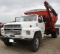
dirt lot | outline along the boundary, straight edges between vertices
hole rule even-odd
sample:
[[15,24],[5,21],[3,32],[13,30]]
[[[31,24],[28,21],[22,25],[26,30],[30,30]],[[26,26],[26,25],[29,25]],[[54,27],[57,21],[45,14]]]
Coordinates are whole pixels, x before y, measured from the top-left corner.
[[60,37],[58,35],[58,38],[54,38],[48,37],[45,39],[43,41],[42,45],[36,53],[35,51],[35,53],[30,50],[30,45],[27,45],[15,44],[14,45],[10,47],[6,47],[2,41],[0,39],[0,54],[60,54]]

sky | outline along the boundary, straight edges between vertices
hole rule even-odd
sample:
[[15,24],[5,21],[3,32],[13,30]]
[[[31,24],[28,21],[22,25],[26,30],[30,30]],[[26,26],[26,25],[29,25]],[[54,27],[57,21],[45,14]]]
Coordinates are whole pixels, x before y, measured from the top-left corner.
[[[1,22],[5,23],[10,22],[15,20],[15,17],[20,17],[20,16],[25,14],[23,13],[29,10],[36,9],[45,9],[44,2],[45,0],[0,0],[0,22]],[[60,1],[60,0],[46,0],[46,1],[50,2],[49,3],[55,10],[58,14],[58,19],[57,24],[60,24],[60,3],[59,5]]]

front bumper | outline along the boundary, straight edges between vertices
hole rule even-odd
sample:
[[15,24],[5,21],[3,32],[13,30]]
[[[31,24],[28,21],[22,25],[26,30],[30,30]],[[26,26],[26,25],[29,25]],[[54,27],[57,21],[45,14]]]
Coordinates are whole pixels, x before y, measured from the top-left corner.
[[15,43],[16,42],[25,41],[31,41],[33,39],[31,38],[27,38],[23,39],[19,38],[15,38],[7,37],[1,36],[1,40],[4,42],[5,41],[9,41],[9,39],[13,39]]

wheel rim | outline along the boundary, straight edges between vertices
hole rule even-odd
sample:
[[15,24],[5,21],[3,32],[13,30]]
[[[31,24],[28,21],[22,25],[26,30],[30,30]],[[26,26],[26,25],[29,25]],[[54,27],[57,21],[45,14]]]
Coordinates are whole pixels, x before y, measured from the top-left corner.
[[36,50],[39,46],[39,39],[37,37],[36,42]]

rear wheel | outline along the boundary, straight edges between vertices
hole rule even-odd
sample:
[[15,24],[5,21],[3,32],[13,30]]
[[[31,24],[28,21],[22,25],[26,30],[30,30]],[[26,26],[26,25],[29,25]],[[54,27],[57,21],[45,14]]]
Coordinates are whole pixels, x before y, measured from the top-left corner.
[[51,36],[52,34],[52,38],[57,38],[58,34],[58,32],[54,31],[56,32],[52,32]]
[[41,33],[37,32],[39,33],[36,33],[33,40],[32,41],[32,51],[35,52],[38,50],[42,39],[41,36],[42,38]]

